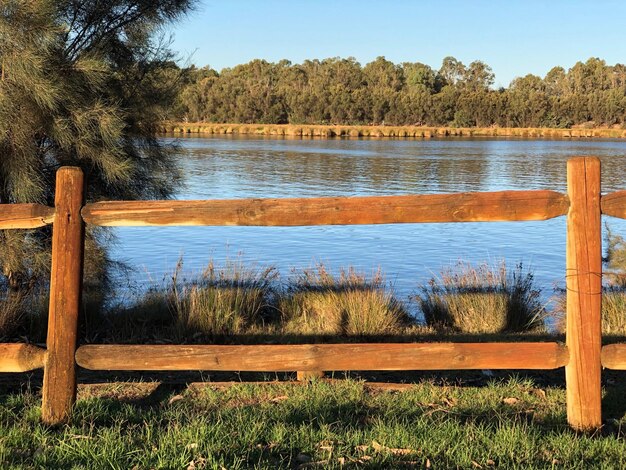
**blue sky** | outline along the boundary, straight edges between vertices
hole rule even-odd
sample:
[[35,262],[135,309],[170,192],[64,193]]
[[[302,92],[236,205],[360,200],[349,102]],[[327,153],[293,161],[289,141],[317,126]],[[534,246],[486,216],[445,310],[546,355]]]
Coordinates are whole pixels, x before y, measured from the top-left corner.
[[467,64],[473,60],[482,60],[491,66],[496,76],[496,86],[507,86],[513,78],[529,73],[544,75],[554,64],[570,68],[576,62],[593,56],[602,58],[610,64],[626,62],[626,1],[529,0],[525,1],[418,1],[396,0],[388,1],[350,0],[338,1],[264,0],[201,0],[197,9],[173,28],[174,40],[173,48],[191,63],[201,66],[208,65],[218,70],[259,58],[274,62],[283,59],[301,63],[304,59],[352,56],[364,64],[381,55],[394,62],[419,61],[438,69],[444,56],[452,55]]

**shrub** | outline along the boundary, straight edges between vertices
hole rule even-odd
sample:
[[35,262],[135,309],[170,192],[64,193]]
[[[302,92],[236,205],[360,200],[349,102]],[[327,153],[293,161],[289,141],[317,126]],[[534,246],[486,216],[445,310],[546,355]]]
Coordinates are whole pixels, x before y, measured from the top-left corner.
[[465,333],[498,333],[536,330],[542,327],[545,310],[540,301],[540,291],[533,287],[533,273],[525,271],[521,263],[512,271],[508,271],[503,260],[499,265],[492,267],[485,263],[475,267],[468,263],[460,262],[454,267],[443,271],[439,278],[432,278],[417,299],[423,312],[427,324],[439,330],[452,330]]
[[[601,320],[603,334],[626,336],[626,277],[625,273],[626,267],[626,242],[623,237],[613,232],[607,224],[605,241],[606,255],[603,261],[608,270],[603,273],[605,284],[602,288],[602,297]],[[566,310],[567,298],[565,290],[560,290],[557,300],[557,305],[553,313],[557,330],[561,332],[566,332]]]
[[[620,285],[603,286],[601,317],[602,333],[607,335],[626,336],[626,288]],[[566,330],[566,310],[567,300],[565,291],[563,289],[557,298],[555,310],[552,314],[557,331],[564,333]]]
[[0,301],[0,337],[5,337],[10,336],[17,327],[21,324],[26,313],[25,296],[22,292],[19,291],[6,293]]
[[609,287],[604,290],[602,298],[602,307],[601,311],[602,321],[602,330],[604,334],[626,336],[626,289],[622,287]]
[[358,273],[352,268],[340,271],[339,278],[333,275],[321,264],[314,269],[306,269],[299,273],[278,301],[278,308],[282,315],[283,329],[285,333],[305,334],[366,335],[395,334],[408,320],[408,315],[404,306],[387,289],[382,275],[379,270],[369,280],[365,274]]
[[27,336],[31,342],[41,342],[45,341],[47,324],[48,302],[49,298],[47,293],[38,288],[19,290],[15,291],[11,289],[5,288],[0,291],[0,338],[7,338],[11,336]]
[[175,308],[179,325],[184,332],[202,333],[215,336],[238,334],[244,333],[249,328],[263,323],[269,319],[273,310],[272,306],[274,291],[274,283],[279,273],[272,267],[261,270],[244,267],[240,261],[227,261],[224,267],[218,269],[211,260],[199,280],[190,285],[184,286],[179,290],[175,277],[173,281]]

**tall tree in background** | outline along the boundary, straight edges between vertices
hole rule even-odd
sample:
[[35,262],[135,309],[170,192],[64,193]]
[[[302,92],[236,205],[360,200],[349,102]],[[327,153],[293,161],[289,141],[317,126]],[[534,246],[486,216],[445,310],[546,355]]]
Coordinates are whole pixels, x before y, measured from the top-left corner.
[[[0,6],[0,203],[38,202],[52,205],[55,171],[62,165],[80,166],[86,173],[88,199],[144,198],[165,197],[171,194],[177,176],[172,161],[172,149],[161,144],[155,137],[157,126],[176,97],[177,68],[172,66],[170,51],[158,38],[161,27],[185,14],[192,6],[192,0],[4,0]],[[13,287],[17,288],[40,277],[48,265],[45,247],[50,239],[45,230],[33,232],[0,232],[0,261],[2,273]],[[98,255],[94,265],[102,264],[103,251],[90,250]]]
[[216,122],[259,122],[277,124],[368,124],[458,126],[464,127],[513,126],[531,127],[612,126],[626,127],[626,67],[622,64],[608,65],[597,57],[577,63],[567,71],[561,67],[555,67],[543,78],[533,75],[516,78],[508,88],[493,89],[494,75],[492,69],[482,61],[473,61],[467,67],[455,57],[445,57],[439,71],[419,62],[395,64],[380,56],[362,67],[354,58],[335,58],[307,60],[300,65],[284,61],[274,64],[256,60],[219,72],[203,68],[211,77],[202,77],[195,68],[187,69],[191,76],[200,77],[189,82],[180,94],[179,107],[171,113],[172,118]]

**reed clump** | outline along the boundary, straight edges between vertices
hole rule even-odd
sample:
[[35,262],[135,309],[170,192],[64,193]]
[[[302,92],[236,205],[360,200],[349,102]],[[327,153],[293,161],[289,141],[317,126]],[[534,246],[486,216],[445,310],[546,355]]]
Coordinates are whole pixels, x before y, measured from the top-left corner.
[[464,127],[391,126],[383,125],[344,125],[340,126],[328,125],[265,124],[261,125],[249,124],[235,124],[202,122],[192,123],[163,122],[160,127],[160,131],[165,134],[170,134],[253,135],[284,136],[295,137],[344,138],[415,138],[480,136],[489,137],[564,138],[626,138],[626,129],[607,128],[576,129],[544,128]]
[[275,282],[279,273],[272,267],[261,269],[245,267],[241,261],[229,261],[220,269],[211,261],[198,280],[191,284],[178,288],[176,278],[173,282],[175,309],[178,326],[182,331],[211,336],[219,336],[243,334],[272,320],[273,307],[275,291]]
[[26,295],[18,291],[19,292],[6,292],[0,300],[0,337],[5,336],[9,336],[22,322],[27,313]]
[[[601,323],[602,333],[605,335],[622,337],[626,336],[626,288],[618,285],[603,286],[602,292]],[[566,312],[567,304],[567,300],[565,291],[561,291],[557,296],[555,309],[552,313],[555,329],[560,333],[565,333],[567,328]]]
[[602,330],[605,335],[626,336],[626,288],[623,286],[612,286],[604,289],[602,300],[602,307],[601,311],[602,321]]
[[17,337],[28,337],[31,342],[44,342],[46,337],[49,296],[47,291],[37,286],[30,289],[18,290],[11,289],[3,285],[0,289],[0,340],[13,339]]
[[[626,285],[624,285],[624,278],[617,280],[610,280],[608,284],[602,287],[601,322],[602,334],[612,336],[626,337]],[[565,333],[567,326],[566,311],[567,313],[567,298],[565,289],[560,289],[556,296],[555,307],[551,315],[552,317],[555,329],[560,333]]]
[[[400,337],[407,338],[432,334],[451,333],[474,334],[537,331],[542,327],[545,311],[539,300],[539,291],[533,287],[533,276],[519,265],[513,270],[508,270],[504,263],[492,268],[486,264],[475,267],[463,262],[446,270],[439,277],[433,278],[416,299],[425,315],[426,327],[415,316],[414,304],[403,302],[396,297],[380,270],[367,275],[351,267],[332,272],[322,264],[295,272],[286,280],[282,280],[274,267],[260,268],[246,266],[242,260],[228,261],[218,267],[212,260],[200,275],[184,278],[182,258],[172,274],[164,279],[162,283],[140,294],[134,302],[119,300],[117,305],[109,304],[106,309],[90,307],[90,302],[85,302],[85,338],[87,342],[135,342],[180,343],[250,341],[292,342],[304,337],[315,337],[319,339],[371,337],[385,338]],[[0,336],[4,336],[18,323],[23,323],[25,312],[36,310],[46,311],[43,303],[44,295],[39,295],[41,306],[34,310],[32,301],[9,296],[0,302]],[[622,312],[626,299],[624,292],[615,290],[604,306]],[[626,329],[623,313],[608,326],[612,332]],[[45,315],[40,315],[36,324],[41,326],[45,339]]]
[[380,271],[375,272],[370,278],[352,268],[341,270],[338,276],[332,274],[321,264],[314,268],[301,271],[278,300],[277,308],[281,313],[282,329],[285,334],[298,334],[317,335],[322,334],[351,336],[393,334],[398,333],[409,321],[409,316],[405,307],[389,290]]
[[524,269],[520,262],[513,270],[509,270],[503,261],[493,267],[485,263],[475,267],[468,263],[460,262],[454,267],[444,270],[439,277],[433,277],[417,298],[424,315],[426,324],[440,331],[453,331],[472,334],[489,334],[536,331],[543,327],[543,319],[546,313],[540,301],[540,291],[533,286],[533,273]]

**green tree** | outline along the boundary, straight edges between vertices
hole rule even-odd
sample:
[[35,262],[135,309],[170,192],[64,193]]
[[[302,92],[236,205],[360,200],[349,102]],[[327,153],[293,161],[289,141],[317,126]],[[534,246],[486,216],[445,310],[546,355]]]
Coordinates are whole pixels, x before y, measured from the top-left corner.
[[495,76],[490,66],[481,61],[472,61],[465,71],[463,78],[463,86],[473,92],[478,91],[487,91],[491,85],[493,85]]
[[[0,165],[0,203],[36,202],[53,204],[54,172],[62,165],[79,165],[86,173],[86,193],[89,200],[128,198],[162,198],[170,195],[177,181],[172,148],[163,145],[156,138],[157,127],[176,97],[178,76],[172,73],[172,56],[165,42],[158,38],[159,27],[180,17],[192,7],[192,0],[4,0],[0,6]],[[35,232],[0,232],[0,262],[4,275],[15,288],[39,278],[46,271],[45,248],[49,241],[49,232],[44,230]],[[101,265],[103,251],[99,251],[95,265]],[[92,231],[91,248],[99,246]]]
[[626,67],[621,64],[610,66],[596,57],[576,64],[568,71],[561,67],[553,67],[544,78],[529,75],[513,80],[508,89],[493,89],[494,77],[492,69],[482,61],[473,61],[467,66],[451,56],[445,58],[439,71],[419,62],[397,65],[381,57],[363,67],[353,58],[335,58],[308,60],[299,65],[284,61],[274,64],[257,60],[244,65],[205,76],[192,71],[196,81],[185,87],[180,101],[188,119],[222,122],[255,122],[303,124],[361,124],[370,123],[471,126],[569,127],[576,124],[597,125],[624,125],[626,118]]
[[448,56],[443,59],[441,68],[440,68],[438,73],[444,85],[454,86],[461,82],[464,78],[466,74],[466,67],[462,62],[451,56]]
[[391,110],[391,106],[404,84],[404,78],[402,68],[380,56],[365,66],[363,70],[371,96],[372,107],[371,110],[371,118],[374,123],[384,123],[388,112]]
[[510,126],[517,127],[537,127],[545,125],[545,119],[549,109],[549,104],[547,96],[544,90],[544,83],[542,79],[535,75],[529,74],[524,77],[517,78],[511,83],[508,94],[509,102],[508,122]]
[[433,69],[427,65],[417,62],[415,63],[403,63],[402,65],[404,78],[405,78],[405,85],[408,90],[414,90],[427,91],[430,93],[436,93],[438,84],[437,79],[437,75]]
[[216,71],[207,66],[200,68],[192,66],[184,70],[185,82],[181,84],[180,91],[175,108],[170,112],[170,118],[175,119],[198,122],[208,121],[215,114],[209,101],[211,95],[211,89],[218,79],[219,75]]

